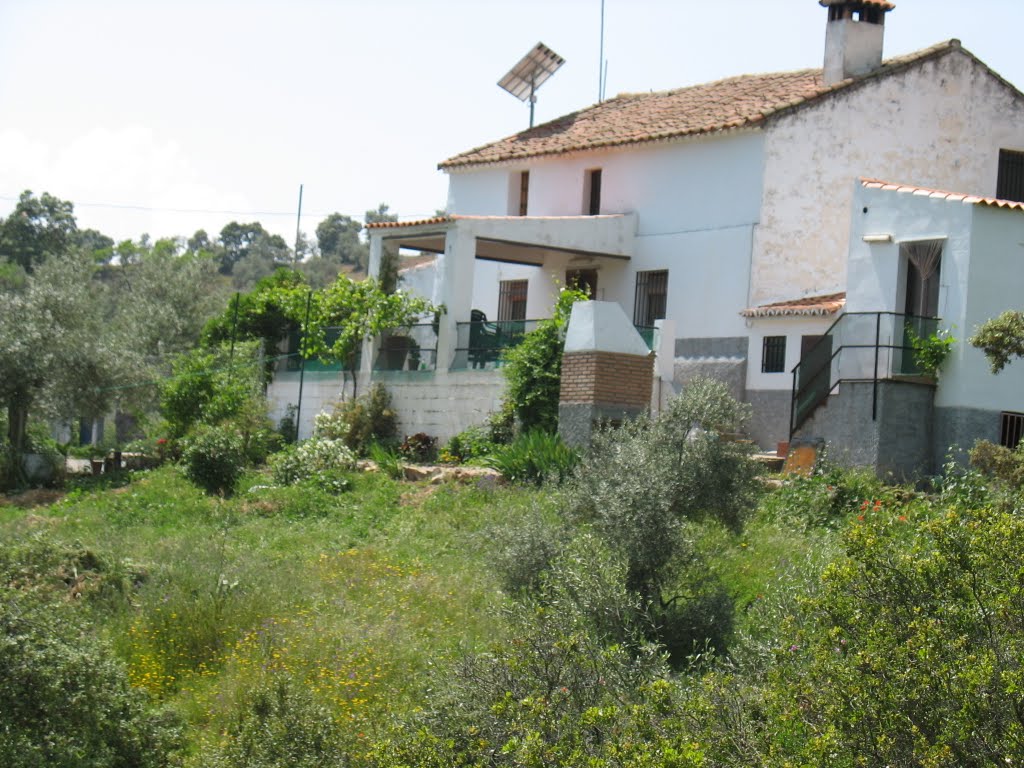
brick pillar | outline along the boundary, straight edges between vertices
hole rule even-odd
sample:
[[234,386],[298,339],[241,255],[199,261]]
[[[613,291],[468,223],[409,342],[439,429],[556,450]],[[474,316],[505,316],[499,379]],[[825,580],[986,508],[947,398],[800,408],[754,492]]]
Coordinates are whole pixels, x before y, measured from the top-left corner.
[[567,334],[565,351],[563,356],[559,410],[559,433],[569,445],[587,445],[594,429],[603,422],[618,422],[645,413],[649,410],[653,381],[654,360],[642,339],[617,304],[606,302],[585,302],[574,305]]

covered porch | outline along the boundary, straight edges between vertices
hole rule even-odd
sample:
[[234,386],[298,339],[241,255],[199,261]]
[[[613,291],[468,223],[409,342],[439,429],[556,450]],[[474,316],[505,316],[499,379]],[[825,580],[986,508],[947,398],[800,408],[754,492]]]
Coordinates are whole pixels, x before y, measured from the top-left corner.
[[421,285],[418,291],[444,310],[439,317],[402,333],[416,339],[417,355],[401,357],[400,340],[384,337],[363,354],[363,372],[371,377],[374,370],[434,371],[485,370],[500,366],[502,350],[515,344],[539,320],[550,316],[560,288],[575,280],[591,289],[592,297],[620,296],[628,264],[635,252],[636,214],[559,217],[498,216],[446,216],[410,222],[370,224],[370,276],[379,276],[385,248],[417,251],[436,254],[432,281]]

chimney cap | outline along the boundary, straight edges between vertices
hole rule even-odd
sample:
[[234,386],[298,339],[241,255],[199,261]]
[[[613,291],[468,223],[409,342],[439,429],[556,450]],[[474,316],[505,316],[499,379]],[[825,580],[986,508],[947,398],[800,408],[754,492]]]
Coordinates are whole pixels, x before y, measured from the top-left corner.
[[870,7],[879,9],[886,12],[894,10],[895,6],[894,2],[888,2],[885,0],[819,0],[819,4],[823,7],[829,7],[837,5],[852,5],[862,7]]

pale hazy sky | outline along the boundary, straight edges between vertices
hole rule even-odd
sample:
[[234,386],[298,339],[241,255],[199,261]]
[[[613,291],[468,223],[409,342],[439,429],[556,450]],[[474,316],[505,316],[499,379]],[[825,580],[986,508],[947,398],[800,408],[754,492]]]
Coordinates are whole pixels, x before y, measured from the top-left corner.
[[[305,184],[302,228],[309,233],[332,210],[356,216],[384,201],[403,218],[426,216],[445,205],[447,183],[435,165],[448,156],[526,128],[529,108],[495,85],[503,73],[539,40],[563,56],[567,64],[538,92],[537,123],[594,103],[598,87],[600,0],[149,0],[0,0],[0,216],[8,214],[21,190],[45,191],[74,202],[80,227],[95,227],[114,237],[189,235],[202,226],[214,236],[228,220],[255,221],[293,241],[299,183]],[[813,0],[605,0],[605,55],[609,62],[607,93],[667,89],[749,72],[776,71],[821,66],[826,12]],[[906,53],[954,37],[1008,80],[1024,88],[1024,0],[898,0],[886,26],[886,57]]]

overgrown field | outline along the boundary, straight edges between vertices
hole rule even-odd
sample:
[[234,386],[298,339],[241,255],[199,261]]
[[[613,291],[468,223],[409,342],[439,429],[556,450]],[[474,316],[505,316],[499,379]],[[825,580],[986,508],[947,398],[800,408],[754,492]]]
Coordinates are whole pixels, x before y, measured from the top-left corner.
[[883,486],[862,476],[832,472],[763,493],[749,519],[731,526],[711,517],[685,522],[686,551],[677,553],[660,590],[675,599],[645,604],[623,585],[642,578],[601,532],[601,519],[569,525],[572,489],[477,488],[403,483],[378,474],[351,475],[352,490],[336,496],[305,486],[262,488],[263,475],[246,476],[235,498],[203,496],[171,466],[138,475],[121,487],[73,492],[50,507],[0,507],[0,580],[3,592],[0,674],[5,726],[0,739],[3,765],[370,766],[425,765],[1017,765],[1023,757],[1024,525],[1007,493],[996,495],[975,476],[957,479],[931,496]]

